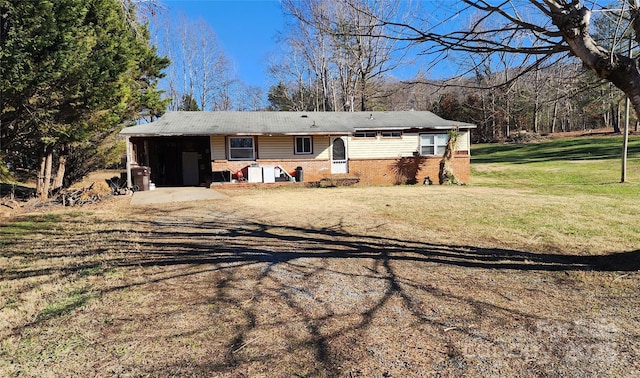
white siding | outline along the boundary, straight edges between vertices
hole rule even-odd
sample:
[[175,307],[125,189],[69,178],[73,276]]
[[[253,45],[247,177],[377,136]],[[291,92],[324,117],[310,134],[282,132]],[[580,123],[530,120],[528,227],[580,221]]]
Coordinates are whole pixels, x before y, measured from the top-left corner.
[[315,159],[321,159],[328,160],[330,157],[330,136],[314,136],[313,139],[314,151],[314,155]]
[[348,150],[349,158],[355,159],[370,158],[396,158],[404,156],[412,156],[413,152],[418,150],[419,144],[419,139],[418,134],[403,134],[401,138],[383,138],[379,136],[376,138],[359,138],[349,137]]
[[[441,134],[446,132],[436,133],[438,132],[431,132],[429,133],[404,133],[401,138],[383,138],[379,135],[375,138],[358,138],[350,137],[348,143],[348,154],[350,159],[379,158],[394,158],[412,156],[414,152],[420,150],[420,134]],[[458,141],[458,151],[469,151],[470,145],[469,132],[465,131],[461,131]]]
[[470,151],[470,133],[467,131],[460,131],[460,134],[458,139],[457,148],[460,151]]
[[211,135],[210,138],[211,156],[211,160],[226,160],[226,154],[225,147],[226,149],[225,141],[225,137],[220,135]]
[[293,158],[294,154],[293,138],[290,136],[271,136],[273,137],[260,136],[258,139],[258,157],[261,159],[288,159]]
[[329,159],[329,137],[325,136],[316,136],[312,136],[313,144],[313,154],[295,154],[295,150],[294,146],[295,140],[295,136],[262,136],[258,137],[258,155],[259,159]]
[[[404,133],[401,138],[360,138],[348,137],[348,157],[354,159],[377,158],[396,158],[406,156],[412,156],[413,152],[419,150],[420,144],[419,133]],[[313,135],[313,154],[308,155],[302,154],[298,155],[294,153],[295,136],[266,136],[254,137],[257,141],[259,159],[330,159],[330,137]],[[212,135],[210,139],[211,153],[211,160],[225,160],[227,154],[226,150],[225,137],[221,135]],[[470,145],[469,132],[461,130],[458,142],[458,151],[470,151]]]

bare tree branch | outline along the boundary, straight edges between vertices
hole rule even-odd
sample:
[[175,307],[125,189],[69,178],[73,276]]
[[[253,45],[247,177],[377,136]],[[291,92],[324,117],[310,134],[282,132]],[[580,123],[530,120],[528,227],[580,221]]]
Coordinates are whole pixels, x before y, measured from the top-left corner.
[[[462,0],[467,7],[465,14],[471,16],[472,12],[477,12],[473,22],[466,28],[451,24],[438,28],[420,26],[382,17],[376,17],[384,32],[377,37],[415,42],[423,45],[422,54],[441,54],[446,52],[476,54],[507,53],[521,56],[520,62],[525,64],[522,74],[529,72],[539,65],[541,61],[548,60],[547,56],[568,53],[580,59],[585,67],[592,71],[600,78],[610,82],[625,93],[630,99],[636,111],[640,116],[640,74],[637,60],[615,50],[616,40],[609,49],[597,43],[592,36],[590,28],[592,12],[583,2],[576,0],[529,0],[525,1],[505,0],[498,1],[480,0]],[[628,7],[629,19],[619,18],[618,36],[628,29],[633,29],[636,43],[640,43],[640,0],[620,0],[618,3],[624,12]],[[594,0],[591,7],[601,6]],[[623,21],[629,22],[629,26],[622,25]],[[603,9],[611,8],[608,4]]]

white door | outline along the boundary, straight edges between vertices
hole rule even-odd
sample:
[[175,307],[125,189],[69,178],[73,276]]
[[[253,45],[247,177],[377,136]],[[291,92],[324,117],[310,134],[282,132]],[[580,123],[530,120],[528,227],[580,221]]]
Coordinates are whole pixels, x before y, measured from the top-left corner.
[[198,152],[182,152],[182,161],[183,181],[183,185],[198,185],[199,183]]
[[334,174],[348,173],[348,166],[347,149],[345,141],[343,137],[337,137],[332,140],[331,159],[331,173]]

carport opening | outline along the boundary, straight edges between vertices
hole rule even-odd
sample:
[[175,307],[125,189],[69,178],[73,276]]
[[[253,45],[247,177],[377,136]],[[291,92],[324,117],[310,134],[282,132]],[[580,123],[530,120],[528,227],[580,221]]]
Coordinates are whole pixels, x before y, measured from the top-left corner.
[[131,142],[134,146],[135,160],[138,165],[150,167],[150,179],[157,187],[176,186],[207,186],[211,183],[212,177],[210,165],[210,137],[150,137],[148,138],[131,138]]

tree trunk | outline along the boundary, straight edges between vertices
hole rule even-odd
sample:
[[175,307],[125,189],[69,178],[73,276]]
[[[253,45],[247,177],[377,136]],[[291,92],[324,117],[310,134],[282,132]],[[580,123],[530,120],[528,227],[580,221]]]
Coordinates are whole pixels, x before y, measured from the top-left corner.
[[46,165],[46,156],[44,153],[43,155],[39,157],[39,167],[36,185],[36,196],[39,198],[44,198],[43,193],[45,177]]
[[[589,32],[589,25],[592,12],[577,1],[568,2],[552,1],[545,1],[552,11],[552,23],[558,27],[563,38],[573,53],[590,69],[599,77],[608,81],[621,90],[630,100],[637,115],[640,116],[640,73],[637,60],[618,53],[611,53],[601,47],[594,41]],[[630,12],[633,20],[632,24],[637,38],[640,34],[640,11],[634,2],[630,2]]]
[[488,134],[487,129],[487,121],[488,121],[486,105],[485,92],[481,91],[480,97],[481,101],[481,116],[482,124],[480,125],[483,129],[481,135],[485,136]]
[[510,135],[511,130],[510,129],[510,118],[511,120],[510,111],[511,111],[510,107],[510,103],[507,94],[506,99],[506,113],[504,118],[505,124],[505,131],[507,139]]
[[328,74],[327,69],[323,67],[322,83],[323,89],[322,87],[323,93],[323,107],[322,111],[329,111],[330,108],[331,110],[330,95],[329,91]]
[[497,113],[496,108],[495,92],[493,89],[491,92],[491,110],[490,108],[491,116],[491,124],[493,139],[494,141],[501,136],[499,132],[498,131],[498,126],[496,120]]
[[53,155],[51,150],[51,148],[46,156],[45,178],[43,189],[43,192],[44,198],[48,198],[51,189],[52,167],[52,159]]
[[533,132],[537,134],[539,131],[539,123],[538,121],[539,117],[538,112],[539,114],[540,102],[539,87],[540,81],[539,74],[540,70],[536,68],[535,73],[535,83],[534,81],[535,88],[534,99],[533,120]]
[[555,133],[557,123],[558,109],[558,102],[557,99],[554,103],[552,118],[551,127],[551,133]]
[[40,166],[38,179],[36,189],[36,193],[39,198],[43,199],[47,199],[51,188],[52,154],[52,147],[48,145],[43,148],[43,154],[40,158]]
[[68,150],[65,145],[60,153],[58,160],[58,166],[55,178],[52,185],[52,189],[57,189],[63,187],[65,173],[66,171],[66,166],[68,155]]
[[613,123],[614,132],[616,133],[620,133],[621,111],[621,107],[620,102],[618,102],[615,108],[611,110],[616,112],[615,113],[615,120]]
[[459,135],[458,130],[449,132],[449,139],[446,146],[444,154],[439,166],[439,185],[452,184],[460,184],[455,174],[453,167],[453,159],[454,159],[457,147],[457,142]]
[[533,112],[532,117],[533,123],[532,128],[534,133],[539,133],[539,107],[538,96],[536,96],[536,100],[535,100]]
[[365,95],[366,89],[366,77],[363,72],[361,76],[361,81],[360,85],[361,89],[360,100],[360,111],[365,111],[367,110],[366,105],[366,93]]

